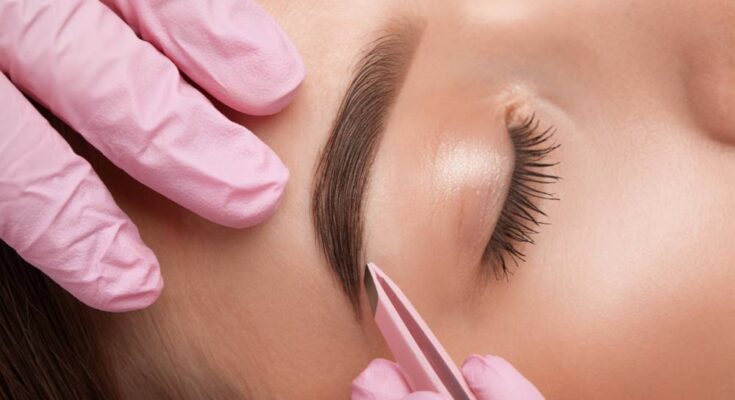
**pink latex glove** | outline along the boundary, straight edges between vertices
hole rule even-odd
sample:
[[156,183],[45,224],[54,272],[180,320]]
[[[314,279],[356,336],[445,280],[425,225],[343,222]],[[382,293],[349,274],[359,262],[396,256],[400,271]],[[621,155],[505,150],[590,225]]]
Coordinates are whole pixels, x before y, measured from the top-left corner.
[[216,223],[239,228],[256,224],[275,212],[289,173],[275,154],[246,129],[222,116],[204,95],[181,78],[179,69],[218,100],[244,113],[258,115],[274,113],[286,106],[304,77],[304,67],[293,45],[269,15],[255,4],[245,0],[115,0],[105,4],[92,0],[5,0],[0,3],[0,183],[0,238],[83,302],[102,310],[121,311],[143,308],[155,301],[163,287],[156,257],[142,242],[136,227],[119,208],[87,162],[79,158],[23,96],[21,91],[38,100],[80,133],[114,163],[136,179],[187,208]]
[[[507,361],[499,357],[490,355],[485,356],[471,355],[465,361],[461,368],[462,373],[470,388],[478,400],[543,400],[541,393]],[[393,362],[383,359],[375,359],[368,366],[353,382],[351,400],[451,400],[451,398],[432,392],[411,392],[399,366]]]

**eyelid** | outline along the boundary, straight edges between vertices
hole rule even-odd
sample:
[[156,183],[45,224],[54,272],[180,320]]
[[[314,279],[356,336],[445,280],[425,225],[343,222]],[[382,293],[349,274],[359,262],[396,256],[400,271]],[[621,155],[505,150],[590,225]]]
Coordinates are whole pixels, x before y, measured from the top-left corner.
[[455,205],[456,213],[451,213],[453,221],[458,221],[455,232],[464,252],[479,257],[487,244],[489,237],[488,227],[494,225],[498,218],[507,193],[513,169],[512,145],[508,139],[501,143],[490,141],[485,137],[471,138],[466,140],[460,139],[455,135],[449,135],[432,148],[431,156],[431,185],[436,188],[434,192],[443,203]]

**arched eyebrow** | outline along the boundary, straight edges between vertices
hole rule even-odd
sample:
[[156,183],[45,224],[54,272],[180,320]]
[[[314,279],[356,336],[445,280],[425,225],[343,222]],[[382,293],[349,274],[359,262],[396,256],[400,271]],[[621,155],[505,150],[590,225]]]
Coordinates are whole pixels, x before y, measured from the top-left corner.
[[323,149],[317,165],[312,196],[312,215],[318,241],[330,267],[359,318],[360,314],[360,276],[365,262],[363,236],[363,200],[368,184],[369,173],[380,139],[385,128],[385,122],[400,89],[421,35],[422,25],[419,21],[401,20],[393,22],[371,45],[358,64],[357,70],[343,98],[329,137]]

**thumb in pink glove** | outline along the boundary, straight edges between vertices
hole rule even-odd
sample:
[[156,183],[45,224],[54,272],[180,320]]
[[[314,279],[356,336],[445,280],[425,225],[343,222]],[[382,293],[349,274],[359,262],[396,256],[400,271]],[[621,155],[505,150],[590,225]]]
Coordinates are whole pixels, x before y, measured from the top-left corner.
[[[544,398],[535,386],[524,377],[509,363],[501,357],[489,355],[485,356],[471,355],[465,361],[461,369],[466,381],[478,400],[540,400]],[[434,400],[447,399],[447,396],[430,392],[411,392],[399,366],[393,362],[383,359],[375,359],[368,366],[352,383],[351,400]]]

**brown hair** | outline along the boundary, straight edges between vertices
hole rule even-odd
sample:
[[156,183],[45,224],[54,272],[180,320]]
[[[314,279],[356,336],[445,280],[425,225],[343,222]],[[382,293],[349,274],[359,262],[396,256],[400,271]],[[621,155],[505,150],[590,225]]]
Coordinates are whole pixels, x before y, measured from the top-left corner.
[[0,397],[13,400],[62,399],[118,399],[110,385],[110,372],[100,357],[99,344],[95,339],[91,313],[80,303],[71,297],[38,270],[21,259],[14,250],[0,240]]
[[318,161],[312,198],[312,216],[318,242],[330,266],[340,283],[358,318],[360,303],[360,274],[365,262],[363,255],[363,198],[369,183],[369,172],[383,131],[386,118],[397,95],[418,42],[423,25],[417,24],[410,20],[399,20],[393,22],[375,42],[360,60],[357,71],[343,99],[328,139]]

